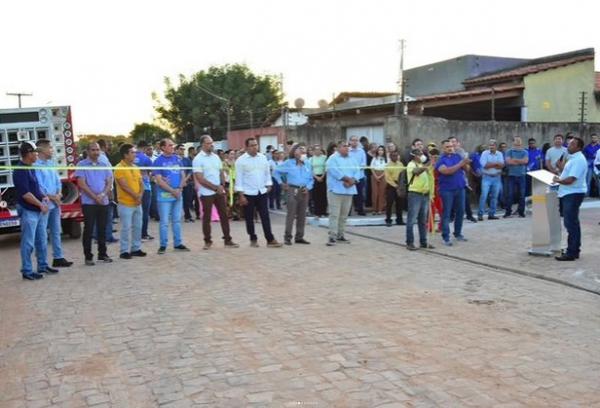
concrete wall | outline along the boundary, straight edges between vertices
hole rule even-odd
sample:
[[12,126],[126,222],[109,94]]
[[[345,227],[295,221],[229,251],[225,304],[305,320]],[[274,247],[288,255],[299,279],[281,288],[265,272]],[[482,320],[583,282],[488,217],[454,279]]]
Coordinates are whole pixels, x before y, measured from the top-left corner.
[[322,122],[314,125],[307,125],[289,129],[287,136],[295,141],[325,146],[329,143],[344,138],[344,127],[374,125],[383,121],[385,136],[387,141],[392,141],[399,146],[408,146],[413,139],[418,137],[427,142],[433,141],[438,143],[442,140],[451,136],[457,136],[467,150],[473,150],[477,145],[486,143],[492,137],[500,142],[510,142],[513,137],[519,136],[525,140],[531,137],[536,139],[540,148],[544,142],[550,142],[555,134],[560,133],[564,134],[569,131],[583,137],[585,141],[589,144],[591,132],[600,134],[600,123],[581,125],[577,123],[538,123],[475,121],[453,121],[437,118],[414,116],[380,118],[378,123],[373,117],[365,121],[358,116],[352,120]]
[[268,127],[264,128],[259,128],[230,131],[227,136],[228,148],[231,149],[240,149],[244,148],[245,142],[246,139],[252,137],[259,139],[261,135],[270,136],[277,136],[277,144],[284,144],[286,138],[284,128],[278,127]]
[[596,103],[593,92],[595,83],[594,60],[589,60],[556,69],[550,70],[526,76],[524,80],[525,87],[524,94],[524,102],[527,107],[527,120],[535,122],[576,122],[580,120],[580,96],[582,91],[587,92],[586,97],[586,121],[590,123],[600,122],[600,105]]

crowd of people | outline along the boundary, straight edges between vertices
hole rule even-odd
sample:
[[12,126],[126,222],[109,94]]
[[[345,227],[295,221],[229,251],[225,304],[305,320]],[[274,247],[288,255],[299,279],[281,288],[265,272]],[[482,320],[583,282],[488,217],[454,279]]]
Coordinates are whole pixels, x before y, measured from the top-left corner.
[[[463,220],[474,222],[500,219],[496,214],[499,207],[505,211],[503,217],[525,217],[526,197],[531,194],[531,179],[526,172],[543,169],[554,172],[565,226],[569,234],[567,251],[555,258],[562,261],[578,259],[581,243],[578,211],[585,195],[597,194],[600,186],[600,141],[596,134],[586,147],[581,138],[567,133],[565,142],[560,134],[540,150],[532,138],[524,148],[521,138],[515,136],[511,146],[491,140],[469,154],[455,136],[426,146],[421,139],[413,140],[410,147],[400,151],[394,143],[379,145],[357,136],[322,147],[290,143],[281,151],[269,146],[264,154],[260,152],[257,138],[248,138],[241,150],[215,151],[210,135],[201,136],[198,148],[179,146],[170,138],[159,140],[154,146],[144,141],[119,145],[117,161],[110,153],[111,145],[102,140],[88,144],[74,172],[80,191],[84,219],[82,241],[85,264],[91,266],[98,262],[113,262],[107,251],[107,243],[119,243],[119,258],[126,260],[146,256],[141,244],[155,239],[148,232],[149,219],[159,221],[158,255],[166,254],[171,236],[173,251],[191,251],[184,243],[181,224],[201,219],[205,251],[213,246],[211,221],[219,221],[225,248],[239,248],[230,235],[230,220],[244,220],[251,247],[259,247],[254,221],[259,218],[267,247],[276,248],[286,245],[311,244],[304,238],[307,213],[317,217],[328,216],[329,228],[327,246],[349,243],[345,231],[348,215],[366,216],[369,208],[374,215],[385,214],[385,225],[406,225],[406,249],[433,248],[427,234],[438,230],[446,247],[468,240],[462,233]],[[21,272],[24,279],[35,280],[73,264],[63,256],[60,234],[61,184],[52,158],[54,149],[48,140],[39,140],[36,144],[26,141],[20,146],[21,162],[13,177],[18,193],[18,210],[21,220]],[[287,207],[283,244],[272,233],[269,209],[281,209]],[[120,238],[113,237],[113,221],[117,217],[120,225]],[[52,267],[47,262],[48,230],[52,247]],[[32,268],[31,255],[35,250],[38,269]],[[418,226],[418,246],[414,234],[414,224]],[[95,239],[97,247],[95,260],[92,245]],[[471,203],[478,203],[474,214]]]

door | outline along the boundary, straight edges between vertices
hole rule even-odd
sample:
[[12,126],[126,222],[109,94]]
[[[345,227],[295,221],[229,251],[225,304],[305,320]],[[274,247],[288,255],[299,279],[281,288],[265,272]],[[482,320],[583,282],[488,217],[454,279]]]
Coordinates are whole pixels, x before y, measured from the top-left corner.
[[384,135],[384,130],[383,126],[365,126],[361,127],[350,127],[346,128],[346,137],[347,141],[351,136],[356,136],[360,137],[365,136],[368,138],[369,143],[376,143],[379,145],[384,145],[385,138]]

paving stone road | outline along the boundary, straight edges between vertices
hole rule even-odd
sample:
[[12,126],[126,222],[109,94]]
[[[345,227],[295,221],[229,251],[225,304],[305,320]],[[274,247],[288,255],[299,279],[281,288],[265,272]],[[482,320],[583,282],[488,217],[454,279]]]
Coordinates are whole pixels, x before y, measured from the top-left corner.
[[[78,264],[37,282],[22,281],[19,274],[18,236],[0,236],[0,407],[166,407],[457,407],[600,406],[600,296],[561,285],[471,264],[352,235],[352,244],[326,248],[326,229],[307,227],[307,238],[314,244],[273,249],[249,247],[242,223],[234,223],[233,236],[243,247],[231,250],[217,244],[209,251],[202,251],[201,224],[184,224],[184,238],[192,252],[155,255],[156,243],[145,244],[149,257],[85,268],[79,241],[65,240],[66,253]],[[366,236],[393,238],[395,228],[361,229]],[[482,252],[487,242],[472,239],[463,255]],[[494,256],[507,262],[520,254],[505,247]],[[278,238],[283,234],[283,218],[272,217]],[[536,269],[550,261],[531,258]],[[116,259],[117,247],[108,247]],[[404,242],[399,228],[396,241]],[[482,223],[479,233],[488,235]]]

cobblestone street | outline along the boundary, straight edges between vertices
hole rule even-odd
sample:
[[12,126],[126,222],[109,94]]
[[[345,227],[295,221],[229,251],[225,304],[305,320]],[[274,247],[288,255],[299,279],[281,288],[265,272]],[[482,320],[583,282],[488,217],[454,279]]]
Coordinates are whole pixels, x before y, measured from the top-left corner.
[[[600,407],[600,296],[582,290],[419,251],[410,252],[400,246],[352,235],[350,245],[325,246],[327,229],[309,226],[306,238],[313,243],[269,250],[261,238],[259,248],[250,248],[243,223],[233,223],[232,234],[240,249],[225,249],[220,241],[210,251],[202,251],[201,223],[184,224],[184,242],[193,252],[156,255],[157,241],[144,244],[149,257],[122,261],[114,244],[108,248],[115,263],[85,268],[80,241],[65,239],[65,253],[76,265],[37,282],[21,281],[19,269],[18,235],[0,236],[0,408],[86,407],[389,407],[473,407],[570,406]],[[452,248],[464,257],[480,257],[487,251],[490,223],[477,225],[483,238],[479,243],[475,224],[466,229],[470,242]],[[362,235],[404,242],[403,228],[351,228]],[[493,253],[499,263],[514,264],[524,248],[511,251],[504,241],[502,253]],[[531,270],[547,270],[548,259],[530,258]],[[283,236],[283,218],[277,214],[272,218],[277,239]],[[583,261],[587,262],[585,249],[598,234],[584,237]],[[213,236],[220,237],[219,224],[213,224]],[[152,235],[158,235],[156,222],[151,222]]]

